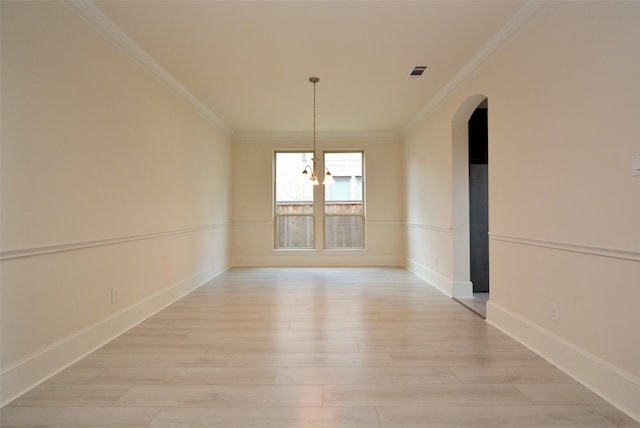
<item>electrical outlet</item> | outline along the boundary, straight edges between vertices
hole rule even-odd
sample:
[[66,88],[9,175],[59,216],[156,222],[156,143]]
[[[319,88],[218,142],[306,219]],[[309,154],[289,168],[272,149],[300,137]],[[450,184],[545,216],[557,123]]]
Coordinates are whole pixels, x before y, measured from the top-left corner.
[[119,300],[119,292],[118,288],[112,288],[111,291],[111,303],[114,304],[118,302]]
[[637,153],[632,155],[632,176],[640,176],[640,153]]
[[550,304],[550,309],[549,318],[553,321],[557,323],[559,323],[559,306],[557,303],[553,302],[551,303]]

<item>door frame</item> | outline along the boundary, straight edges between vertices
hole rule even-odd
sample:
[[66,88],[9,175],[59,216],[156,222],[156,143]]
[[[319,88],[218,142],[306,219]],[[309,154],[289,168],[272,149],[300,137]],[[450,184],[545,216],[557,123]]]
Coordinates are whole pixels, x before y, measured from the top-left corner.
[[469,142],[468,123],[471,116],[477,107],[487,99],[486,95],[476,94],[466,99],[460,106],[454,115],[452,123],[452,180],[453,186],[452,197],[453,219],[453,276],[452,297],[473,297],[473,288],[470,278],[470,227],[469,204],[469,170],[468,147]]

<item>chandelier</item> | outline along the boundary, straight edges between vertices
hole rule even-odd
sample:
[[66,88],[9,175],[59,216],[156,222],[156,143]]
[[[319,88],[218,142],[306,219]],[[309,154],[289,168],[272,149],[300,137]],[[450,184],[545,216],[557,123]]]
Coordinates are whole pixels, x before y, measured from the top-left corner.
[[316,85],[319,81],[319,77],[310,77],[309,80],[313,85],[313,156],[312,161],[314,166],[306,165],[301,174],[303,178],[311,180],[312,184],[316,185],[320,184],[318,180],[318,175],[324,174],[324,179],[322,184],[327,185],[335,183],[335,182],[328,168],[319,166],[318,163],[320,160],[316,155]]

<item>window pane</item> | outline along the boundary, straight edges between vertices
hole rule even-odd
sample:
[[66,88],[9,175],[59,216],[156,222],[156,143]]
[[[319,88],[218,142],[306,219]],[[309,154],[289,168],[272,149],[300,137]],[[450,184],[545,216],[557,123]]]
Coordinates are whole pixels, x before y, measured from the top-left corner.
[[335,183],[325,187],[325,213],[362,213],[363,192],[362,171],[362,152],[343,152],[339,153],[324,153],[325,165],[334,178]]
[[301,202],[296,202],[285,201],[281,202],[276,202],[276,214],[313,214],[313,203]]
[[306,166],[313,166],[313,154],[309,152],[285,153],[277,152],[275,156],[275,199],[274,203],[275,225],[274,248],[312,248],[314,244],[314,202],[313,198],[314,190],[312,182],[302,177],[302,172]]
[[339,176],[332,175],[336,183],[330,185],[325,188],[326,201],[332,201],[349,200],[351,196],[350,194],[351,190],[351,177]]
[[334,178],[335,183],[325,187],[325,248],[364,248],[364,241],[363,176],[363,152],[335,152],[324,154],[325,165]]
[[306,166],[314,164],[311,160],[314,155],[311,153],[302,153],[276,153],[276,189],[275,193],[276,201],[276,213],[288,212],[305,213],[313,213],[313,186],[309,180],[303,178],[301,173]]
[[363,212],[362,207],[362,202],[358,201],[327,201],[325,204],[325,212],[328,214],[360,214]]
[[363,248],[363,217],[360,215],[336,215],[334,216],[326,216],[325,233],[325,241],[326,248]]
[[275,248],[313,248],[313,229],[314,225],[313,216],[305,215],[300,216],[296,215],[285,215],[276,217],[275,231],[276,235],[275,244]]

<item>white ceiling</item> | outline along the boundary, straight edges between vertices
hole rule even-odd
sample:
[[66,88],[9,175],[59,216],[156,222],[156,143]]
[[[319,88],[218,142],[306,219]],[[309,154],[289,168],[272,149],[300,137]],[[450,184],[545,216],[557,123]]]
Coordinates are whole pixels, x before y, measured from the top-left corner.
[[[94,5],[236,134],[306,132],[312,128],[313,102],[313,86],[307,78],[317,75],[321,80],[317,85],[317,120],[319,132],[397,133],[410,123],[473,59],[526,3],[520,1],[254,1],[95,1]],[[421,79],[409,80],[408,76],[414,65],[430,65]]]

